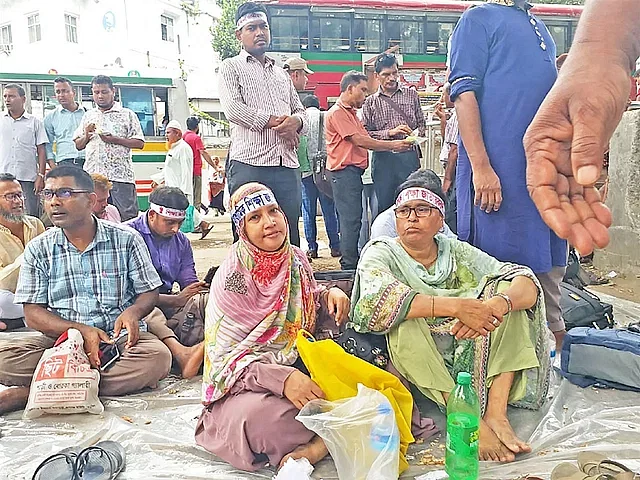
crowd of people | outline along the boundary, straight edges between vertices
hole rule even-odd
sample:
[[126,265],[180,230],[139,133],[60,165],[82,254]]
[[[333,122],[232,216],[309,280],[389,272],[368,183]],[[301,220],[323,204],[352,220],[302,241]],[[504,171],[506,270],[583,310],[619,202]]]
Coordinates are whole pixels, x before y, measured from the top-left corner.
[[[558,82],[553,38],[523,0],[491,0],[464,13],[453,33],[444,106],[456,106],[453,116],[439,110],[445,140],[443,181],[432,171],[420,169],[420,153],[411,137],[423,134],[425,123],[416,93],[399,84],[396,57],[382,53],[374,63],[378,89],[368,95],[369,78],[353,70],[342,77],[339,100],[326,113],[312,94],[300,100],[310,69],[303,59],[290,59],[283,70],[266,53],[271,38],[265,6],[247,1],[236,12],[236,37],[244,46],[240,54],[222,62],[220,92],[225,115],[234,125],[226,170],[235,241],[222,264],[206,282],[197,278],[191,244],[181,229],[189,222],[205,236],[211,226],[200,220],[203,159],[218,171],[198,135],[198,119],[189,118],[186,133],[174,119],[164,126],[170,149],[146,211],[139,215],[130,150],[143,147],[144,139],[136,114],[114,102],[112,79],[100,75],[91,82],[95,108],[86,111],[75,102],[73,84],[61,76],[54,84],[60,106],[42,122],[25,112],[23,87],[7,84],[3,93],[7,110],[0,118],[0,331],[26,325],[40,333],[0,342],[0,384],[10,387],[0,392],[0,413],[23,408],[39,357],[69,328],[80,330],[91,366],[100,368],[99,343],[117,343],[122,357],[100,376],[101,395],[123,395],[156,386],[174,367],[187,379],[203,368],[202,411],[195,433],[196,443],[234,466],[249,471],[304,456],[313,464],[328,454],[323,441],[294,418],[302,406],[324,395],[300,359],[294,342],[299,331],[346,327],[368,338],[383,338],[388,370],[444,409],[458,371],[471,372],[481,402],[480,455],[482,460],[507,462],[532,449],[515,434],[507,416],[507,404],[536,409],[544,403],[549,381],[549,329],[559,345],[565,332],[559,306],[559,285],[567,261],[567,238],[583,252],[606,244],[610,216],[594,188],[607,140],[621,114],[628,91],[629,60],[640,55],[638,25],[598,31],[598,10],[610,8],[621,23],[640,14],[636,0],[594,0],[587,9]],[[318,256],[316,209],[319,200],[332,250],[344,270],[356,270],[351,299],[339,288],[326,288],[316,283],[310,261]],[[413,432],[417,439],[434,433],[434,427],[414,406]],[[373,208],[361,180],[371,161],[371,187],[378,204]],[[375,216],[367,245],[360,243],[362,224]],[[298,223],[301,212],[309,250],[301,251]],[[593,106],[601,106],[602,127],[594,128]],[[596,75],[606,88],[603,93],[588,87]],[[583,45],[591,32],[603,50]],[[40,199],[51,229],[38,220]]]

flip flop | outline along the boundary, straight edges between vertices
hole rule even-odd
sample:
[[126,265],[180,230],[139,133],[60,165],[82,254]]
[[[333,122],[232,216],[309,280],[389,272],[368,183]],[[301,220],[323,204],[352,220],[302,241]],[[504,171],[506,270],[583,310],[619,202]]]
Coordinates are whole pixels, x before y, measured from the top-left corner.
[[210,232],[213,228],[213,225],[210,225],[208,228],[204,229],[201,230],[201,236],[200,238],[201,240],[205,238]]
[[124,468],[126,461],[126,454],[124,448],[118,442],[110,441],[102,441],[93,446],[86,448],[79,453],[75,464],[76,474],[76,478],[80,480],[113,480],[121,473]]
[[554,468],[551,474],[551,480],[590,480],[591,478],[577,467],[575,465],[568,463],[561,463]]
[[[589,475],[595,476],[600,475],[609,475],[616,479],[625,480],[628,478],[633,479],[634,474],[631,470],[622,464],[608,459],[603,455],[596,452],[580,452],[577,457],[578,465],[581,471]],[[631,473],[631,476],[619,476],[626,473]]]
[[76,464],[77,454],[74,452],[59,452],[48,457],[38,465],[32,477],[32,480],[74,480],[76,477]]

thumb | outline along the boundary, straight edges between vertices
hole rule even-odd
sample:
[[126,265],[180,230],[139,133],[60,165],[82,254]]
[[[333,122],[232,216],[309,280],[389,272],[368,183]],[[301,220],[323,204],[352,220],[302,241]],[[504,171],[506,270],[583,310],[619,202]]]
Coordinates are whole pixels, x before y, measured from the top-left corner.
[[109,336],[106,332],[100,329],[98,329],[98,335],[101,341],[107,343],[113,343],[112,339]]
[[603,162],[605,147],[605,142],[607,137],[604,122],[598,121],[599,117],[595,115],[590,118],[586,118],[583,116],[578,117],[574,122],[574,129],[571,150],[571,160],[573,175],[579,184],[585,186],[589,186],[595,184],[599,177],[601,172]]
[[327,295],[327,309],[329,314],[333,315],[335,314],[336,306],[335,302],[331,294],[329,292]]

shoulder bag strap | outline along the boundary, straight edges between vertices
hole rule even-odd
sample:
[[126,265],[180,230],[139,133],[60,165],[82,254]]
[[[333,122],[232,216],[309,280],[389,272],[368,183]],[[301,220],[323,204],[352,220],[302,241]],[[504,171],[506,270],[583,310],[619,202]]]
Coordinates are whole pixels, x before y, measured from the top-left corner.
[[405,112],[399,107],[395,101],[394,101],[389,97],[383,94],[379,94],[379,98],[380,98],[392,107],[397,113],[401,115],[407,125],[413,129],[414,128]]

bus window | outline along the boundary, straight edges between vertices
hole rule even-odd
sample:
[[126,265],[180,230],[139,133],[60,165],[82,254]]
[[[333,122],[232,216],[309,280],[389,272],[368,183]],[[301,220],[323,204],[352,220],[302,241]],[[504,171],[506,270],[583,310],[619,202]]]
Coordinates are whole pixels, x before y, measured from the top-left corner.
[[152,96],[151,88],[131,87],[119,87],[122,100],[122,106],[130,109],[135,112],[139,119],[145,136],[155,136],[154,116],[154,100]]
[[426,53],[429,54],[446,55],[448,52],[448,40],[452,33],[455,26],[455,20],[454,20],[444,22],[438,21],[428,21],[426,29]]
[[548,28],[556,44],[557,55],[560,55],[568,51],[568,29],[567,25],[552,25],[547,24],[547,28]]
[[272,40],[271,44],[273,51],[306,51],[309,47],[308,22],[307,11],[298,9],[278,9],[274,8],[270,10],[270,19],[272,36]]
[[354,16],[354,29],[353,36],[355,49],[360,52],[367,52],[378,53],[383,50],[383,44],[382,35],[384,16],[375,14],[364,14],[356,13]]
[[314,48],[318,48],[322,51],[330,52],[351,51],[350,41],[351,35],[350,29],[351,23],[349,13],[329,13],[319,12],[314,14],[312,21],[314,40]]
[[416,54],[423,53],[423,22],[412,17],[406,17],[389,15],[387,22],[387,48],[391,48],[397,45],[400,45],[400,53],[407,54]]
[[155,97],[155,123],[158,127],[156,128],[158,136],[163,136],[165,133],[163,123],[162,124],[164,117],[169,118],[168,99],[168,88],[157,88],[157,87],[153,89],[153,94]]

